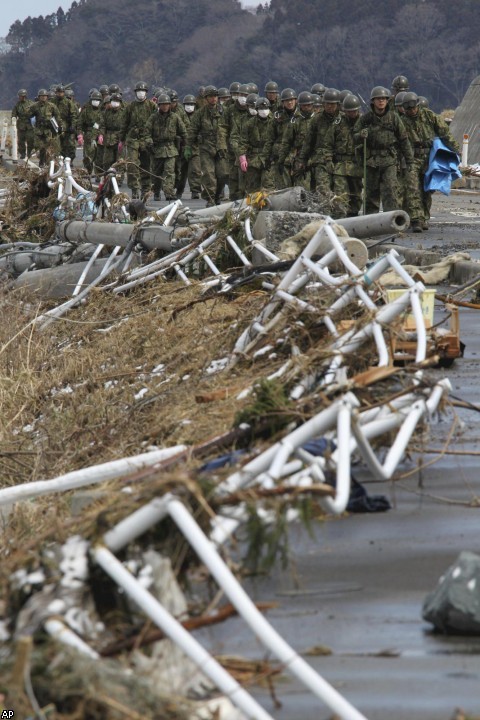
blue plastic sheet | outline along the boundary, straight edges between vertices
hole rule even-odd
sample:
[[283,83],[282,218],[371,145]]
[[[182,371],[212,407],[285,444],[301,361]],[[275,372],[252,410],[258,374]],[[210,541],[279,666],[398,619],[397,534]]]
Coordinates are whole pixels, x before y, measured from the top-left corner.
[[447,147],[440,138],[434,138],[429,158],[429,166],[424,177],[424,191],[439,191],[446,195],[450,195],[451,183],[456,179],[462,176],[459,167],[460,158],[457,153]]

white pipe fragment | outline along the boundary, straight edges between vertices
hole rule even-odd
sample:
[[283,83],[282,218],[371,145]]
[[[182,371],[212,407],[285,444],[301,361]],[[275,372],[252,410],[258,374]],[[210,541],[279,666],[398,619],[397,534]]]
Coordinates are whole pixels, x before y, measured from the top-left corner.
[[73,648],[82,654],[94,659],[99,659],[100,655],[86,643],[61,620],[54,617],[52,617],[44,622],[44,628],[53,639],[63,644]]

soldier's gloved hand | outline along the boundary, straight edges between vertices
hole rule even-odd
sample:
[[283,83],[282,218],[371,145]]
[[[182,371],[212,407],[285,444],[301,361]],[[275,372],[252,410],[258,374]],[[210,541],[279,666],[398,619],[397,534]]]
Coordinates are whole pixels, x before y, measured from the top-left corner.
[[121,153],[123,149],[123,143],[124,142],[120,141],[118,143],[118,153]]
[[359,134],[362,139],[364,139],[368,138],[368,130],[367,128],[363,128],[360,132]]
[[97,143],[102,146],[104,143],[104,136],[100,134],[97,139]]
[[192,156],[192,148],[189,146],[185,146],[183,153],[183,156],[184,158],[187,162],[190,161],[190,160]]
[[78,134],[77,139],[78,144],[81,148],[84,144],[84,138],[82,133]]
[[242,155],[239,157],[239,161],[240,167],[242,172],[246,172],[248,168],[248,163],[246,155]]

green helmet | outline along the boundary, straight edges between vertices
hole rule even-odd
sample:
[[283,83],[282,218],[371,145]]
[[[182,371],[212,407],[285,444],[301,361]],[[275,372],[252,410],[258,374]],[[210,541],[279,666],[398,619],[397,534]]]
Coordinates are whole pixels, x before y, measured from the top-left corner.
[[247,97],[246,100],[246,104],[248,107],[255,108],[256,102],[258,98],[258,94],[254,93],[250,93]]
[[249,83],[247,83],[247,84],[249,88],[249,93],[258,94],[258,87],[255,83],[251,82]]
[[106,95],[109,93],[109,89],[108,85],[104,84],[99,86],[99,91],[102,95]]
[[172,102],[173,103],[178,102],[179,97],[177,91],[173,89],[171,89],[168,93]]
[[190,105],[196,105],[196,97],[192,94],[188,94],[184,96],[183,101],[182,101],[185,106],[185,104]]
[[359,98],[352,93],[345,95],[342,104],[342,109],[345,111],[355,111],[360,110],[361,106],[361,102],[360,102]]
[[282,90],[281,95],[280,97],[282,102],[288,100],[297,99],[297,94],[295,90],[291,88],[286,88]]
[[71,88],[66,88],[65,91],[65,96],[68,98],[73,99],[74,97],[74,90]]
[[405,93],[402,104],[405,109],[414,108],[419,105],[419,99],[417,94],[413,92],[409,91]]
[[311,93],[307,91],[303,91],[299,93],[298,98],[298,106],[314,104],[313,103],[313,98]]
[[396,92],[401,91],[409,91],[409,81],[404,75],[400,75],[395,77],[392,81],[392,89],[396,91]]
[[265,86],[264,92],[267,93],[274,93],[279,94],[279,88],[278,84],[274,81],[268,81]]
[[90,92],[89,96],[90,100],[102,100],[102,96],[100,92],[98,90],[92,89]]
[[340,93],[341,102],[343,103],[344,100],[347,95],[353,95],[355,94],[351,91],[347,89],[343,90]]
[[204,93],[204,97],[214,97],[218,96],[218,92],[217,88],[213,85],[207,85],[205,88]]
[[237,94],[241,85],[241,83],[237,81],[235,81],[231,83],[229,87],[229,90],[231,94]]
[[321,83],[315,83],[311,88],[310,93],[320,95],[320,97],[322,97],[326,89],[326,87]]
[[230,98],[231,96],[230,91],[229,89],[225,87],[222,87],[218,89],[218,97],[221,98]]
[[122,94],[120,93],[112,93],[111,96],[107,95],[104,99],[104,103],[106,103],[110,101],[122,102]]
[[[108,93],[108,94],[112,95],[114,93],[120,93],[122,92],[120,87],[118,84],[114,83],[112,84],[110,84],[107,89]],[[101,87],[100,90],[102,92]]]
[[20,97],[26,97],[27,95],[28,94],[26,89],[20,89],[17,94]]
[[375,86],[372,90],[370,96],[370,100],[372,101],[376,98],[382,98],[389,99],[391,96],[390,90],[382,86]]
[[245,84],[241,84],[238,90],[238,93],[241,95],[246,95],[250,94],[249,85],[244,83]]
[[[265,97],[257,97],[256,101],[255,102],[255,107],[257,110],[260,109],[269,109],[271,105],[269,100]],[[248,97],[247,99],[247,105],[248,103]]]
[[424,96],[418,96],[418,103],[420,107],[429,108],[429,103],[428,99]]
[[57,84],[55,88],[55,92],[65,92],[65,86],[62,84]]
[[37,97],[43,96],[47,96],[48,98],[48,90],[44,88],[42,88],[38,90]]
[[157,101],[157,105],[164,104],[168,104],[170,105],[172,101],[171,99],[171,95],[170,95],[166,93],[162,93],[158,96]]
[[137,82],[134,88],[134,92],[140,91],[144,91],[147,92],[149,88],[148,89],[148,85],[145,82],[141,81],[139,82]]
[[405,91],[401,91],[396,94],[394,102],[396,108],[397,107],[403,106],[403,101],[406,94],[406,92]]
[[340,91],[334,88],[326,88],[323,96],[323,100],[324,104],[329,103],[336,103],[340,104],[341,100]]
[[321,96],[317,94],[312,94],[312,98],[313,106],[316,107],[322,107],[323,105],[323,101]]

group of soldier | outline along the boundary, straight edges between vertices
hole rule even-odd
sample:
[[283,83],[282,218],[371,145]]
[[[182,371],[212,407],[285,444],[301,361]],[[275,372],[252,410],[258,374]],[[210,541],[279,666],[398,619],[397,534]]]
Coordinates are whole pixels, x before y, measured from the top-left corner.
[[275,81],[267,82],[261,96],[255,83],[232,82],[229,88],[201,87],[196,95],[188,94],[181,103],[175,90],[157,87],[150,98],[147,84],[139,81],[134,88],[135,100],[126,103],[118,84],[91,89],[88,100],[81,108],[75,101],[72,90],[59,84],[52,92],[40,88],[35,102],[27,99],[27,92],[21,89],[11,115],[16,116],[20,157],[27,157],[35,150],[43,167],[53,153],[74,159],[77,145],[83,146],[83,165],[92,176],[99,176],[114,166],[126,169],[126,181],[135,199],[153,190],[155,200],[181,198],[188,180],[192,198],[202,197],[209,207],[224,200],[227,187],[229,200],[237,200],[256,192],[278,190],[297,185],[327,197],[343,197],[344,215],[355,216],[361,211],[371,213],[402,208],[409,212],[414,233],[428,229],[432,193],[424,191],[424,180],[433,139],[438,136],[453,152],[460,152],[445,120],[428,108],[428,102],[410,90],[406,76],[394,77],[391,89],[378,85],[371,90],[369,108],[360,96],[348,90],[339,91],[316,82],[309,91],[281,90]]

